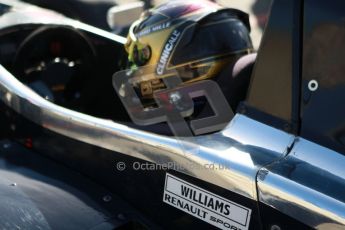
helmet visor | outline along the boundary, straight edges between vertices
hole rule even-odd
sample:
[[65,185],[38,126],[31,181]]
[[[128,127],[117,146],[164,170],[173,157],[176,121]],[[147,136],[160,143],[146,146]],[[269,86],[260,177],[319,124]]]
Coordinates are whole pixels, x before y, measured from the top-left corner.
[[247,28],[240,20],[233,18],[235,19],[227,19],[217,22],[213,22],[203,25],[199,25],[195,28],[187,28],[179,44],[176,48],[172,56],[170,63],[171,66],[177,66],[206,59],[214,58],[247,52],[253,49],[251,39]]

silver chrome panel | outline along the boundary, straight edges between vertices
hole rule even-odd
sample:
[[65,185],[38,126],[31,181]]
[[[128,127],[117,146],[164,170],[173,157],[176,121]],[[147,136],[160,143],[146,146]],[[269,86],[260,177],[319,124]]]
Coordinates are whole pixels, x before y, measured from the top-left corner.
[[303,139],[298,139],[295,144],[290,154],[285,158],[260,171],[258,179],[259,199],[262,202],[316,229],[345,229],[345,156],[343,155]]
[[[237,115],[224,131],[213,135],[194,137],[199,150],[196,154],[187,153],[180,148],[181,141],[174,138],[157,135],[127,127],[109,120],[100,119],[63,108],[45,100],[20,82],[0,65],[0,99],[7,105],[30,120],[50,130],[62,135],[123,154],[159,164],[167,164],[173,162],[181,167],[175,169],[181,172],[195,177],[237,193],[251,199],[257,200],[256,181],[256,176],[260,168],[271,163],[284,156],[293,142],[294,137],[281,131],[250,119],[242,115]],[[214,164],[217,168],[204,168],[205,164]],[[184,139],[184,145],[190,144],[190,140]]]

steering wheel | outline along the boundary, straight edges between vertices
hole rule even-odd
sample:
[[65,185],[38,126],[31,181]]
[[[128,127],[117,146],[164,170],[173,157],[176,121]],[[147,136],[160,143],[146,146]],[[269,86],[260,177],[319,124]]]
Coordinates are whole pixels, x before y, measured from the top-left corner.
[[79,31],[71,27],[53,26],[43,26],[31,33],[21,44],[15,56],[13,67],[15,74],[21,82],[27,85],[44,98],[62,106],[79,111],[83,111],[83,88],[85,84],[93,75],[96,58],[96,54],[94,48],[91,44],[86,36]]

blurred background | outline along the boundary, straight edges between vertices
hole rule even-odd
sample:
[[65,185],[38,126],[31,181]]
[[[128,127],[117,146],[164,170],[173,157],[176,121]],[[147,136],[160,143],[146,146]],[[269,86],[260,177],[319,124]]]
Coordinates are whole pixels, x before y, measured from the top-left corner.
[[[113,6],[125,7],[131,4],[131,3],[141,1],[139,0],[20,0],[59,12],[67,16],[84,22],[105,30],[111,30],[107,21],[107,13]],[[213,0],[225,6],[239,9],[249,14],[252,29],[251,36],[254,44],[254,48],[258,49],[261,41],[262,33],[266,23],[272,0]],[[151,7],[165,2],[169,0],[140,0],[149,5],[148,2],[151,2]],[[122,19],[125,21],[130,22],[128,15],[123,15]]]
[[[254,46],[257,50],[260,44],[263,31],[267,20],[270,7],[272,0],[217,0],[218,3],[228,7],[235,8],[242,10],[250,15],[250,20],[252,29],[251,36],[253,40]],[[116,0],[120,5],[135,1],[137,0]],[[153,0],[154,5],[160,4],[165,2],[168,0]]]

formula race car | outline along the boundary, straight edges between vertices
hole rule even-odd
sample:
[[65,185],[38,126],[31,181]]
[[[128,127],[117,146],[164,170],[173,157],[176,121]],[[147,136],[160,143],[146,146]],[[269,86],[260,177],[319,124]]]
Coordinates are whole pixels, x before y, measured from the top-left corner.
[[[211,80],[202,80],[187,85],[164,79],[166,86],[173,85],[178,87],[161,87],[162,82],[149,85],[161,88],[154,96],[143,100],[136,97],[139,93],[145,94],[147,88],[133,88],[129,94],[123,92],[126,87],[147,74],[147,69],[130,67],[125,47],[130,47],[126,38],[74,20],[55,12],[15,0],[0,0],[0,229],[271,229],[345,229],[345,110],[341,107],[345,100],[345,10],[345,2],[341,0],[320,1],[306,0],[274,0],[258,53],[251,53],[238,59],[220,87],[237,78],[239,85],[231,96],[237,99],[230,106],[224,105],[223,96]],[[191,125],[192,135],[173,135],[182,125]],[[203,117],[189,115],[206,106],[215,111]],[[167,50],[176,41],[171,38],[166,45]],[[205,95],[202,102],[189,98]],[[145,57],[147,50],[144,46],[141,54]],[[137,75],[130,79],[133,70]],[[217,118],[220,123],[212,124]]]

